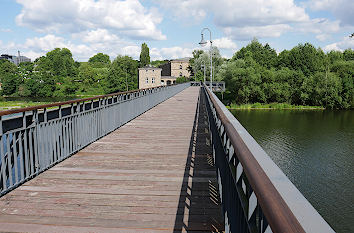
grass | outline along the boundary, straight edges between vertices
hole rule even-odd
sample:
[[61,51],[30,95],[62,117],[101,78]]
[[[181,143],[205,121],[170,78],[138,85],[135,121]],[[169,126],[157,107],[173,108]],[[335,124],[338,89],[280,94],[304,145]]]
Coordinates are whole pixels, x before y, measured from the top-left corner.
[[20,108],[28,107],[33,106],[47,104],[52,103],[50,102],[36,102],[28,101],[30,102],[18,101],[0,101],[0,110],[4,110]]
[[320,106],[307,106],[297,105],[293,105],[286,103],[271,103],[267,104],[261,103],[255,103],[251,104],[243,104],[239,105],[235,104],[231,104],[230,106],[225,106],[229,109],[297,109],[301,110],[306,109],[321,110],[325,109],[324,107]]

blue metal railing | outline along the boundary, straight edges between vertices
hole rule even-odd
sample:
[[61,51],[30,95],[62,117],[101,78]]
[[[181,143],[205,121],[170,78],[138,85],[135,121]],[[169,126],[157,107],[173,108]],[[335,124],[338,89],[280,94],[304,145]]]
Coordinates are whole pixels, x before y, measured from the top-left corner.
[[190,86],[190,82],[178,85],[166,86],[113,94],[78,100],[74,100],[65,102],[0,112],[0,196],[1,196],[71,155],[93,142],[111,132],[148,110]]

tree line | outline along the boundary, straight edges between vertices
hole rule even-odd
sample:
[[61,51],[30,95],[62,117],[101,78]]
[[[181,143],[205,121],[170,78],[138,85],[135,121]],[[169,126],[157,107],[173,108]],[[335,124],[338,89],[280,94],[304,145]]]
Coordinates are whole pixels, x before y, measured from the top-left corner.
[[[235,53],[231,59],[222,59],[216,47],[213,50],[214,80],[225,81],[226,86],[225,101],[228,104],[233,103],[237,104],[256,103],[287,103],[295,105],[301,105],[322,106],[328,108],[334,108],[343,109],[354,108],[354,50],[348,49],[342,52],[338,51],[333,51],[326,53],[320,48],[315,48],[311,43],[300,44],[289,50],[285,50],[278,54],[276,51],[267,44],[263,45],[255,39],[252,42]],[[196,80],[203,80],[203,70],[201,64],[207,64],[206,75],[208,81],[210,76],[209,53],[201,51],[193,51],[193,57],[190,62],[191,65],[190,70],[194,73]]]
[[[333,51],[326,53],[308,43],[300,44],[289,50],[284,50],[279,54],[267,44],[263,45],[254,39],[250,44],[236,52],[231,59],[222,58],[218,49],[213,46],[213,70],[214,80],[225,81],[227,90],[223,97],[226,104],[266,103],[286,103],[296,105],[308,105],[342,109],[354,108],[354,51],[350,49],[343,51]],[[118,55],[112,63],[108,55],[101,53],[96,54],[86,62],[80,62],[74,61],[71,51],[66,48],[57,48],[32,62],[25,62],[17,66],[6,60],[0,60],[0,79],[2,86],[0,95],[9,96],[56,97],[74,95],[92,95],[105,94],[134,89],[138,88],[138,68],[151,64],[157,66],[169,61],[150,61],[149,47],[143,42],[139,62],[128,56]],[[201,50],[195,50],[191,59],[189,68],[194,80],[204,80],[204,66],[207,81],[210,76],[210,54]],[[178,78],[177,83],[189,81],[185,78]]]
[[23,62],[17,66],[6,60],[0,60],[0,69],[1,95],[10,96],[35,97],[56,97],[76,95],[93,95],[106,94],[129,90],[137,89],[138,85],[138,77],[137,70],[139,66],[144,66],[150,63],[149,49],[144,42],[140,57],[140,61],[135,60],[128,56],[124,56],[118,55],[112,63],[108,54],[99,53],[90,58],[87,62],[80,62],[74,61],[71,51],[66,48],[57,48],[49,52],[44,56],[37,59],[33,62]]

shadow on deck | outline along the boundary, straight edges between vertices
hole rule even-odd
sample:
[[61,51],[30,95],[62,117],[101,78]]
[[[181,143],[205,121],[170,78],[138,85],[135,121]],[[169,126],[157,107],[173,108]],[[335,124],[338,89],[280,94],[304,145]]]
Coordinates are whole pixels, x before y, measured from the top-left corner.
[[216,176],[216,171],[213,159],[211,141],[208,118],[205,103],[205,97],[200,90],[198,104],[194,121],[193,131],[191,137],[189,150],[184,173],[184,178],[181,189],[174,227],[174,232],[224,232],[224,219],[222,213],[222,209],[218,192],[218,186]]

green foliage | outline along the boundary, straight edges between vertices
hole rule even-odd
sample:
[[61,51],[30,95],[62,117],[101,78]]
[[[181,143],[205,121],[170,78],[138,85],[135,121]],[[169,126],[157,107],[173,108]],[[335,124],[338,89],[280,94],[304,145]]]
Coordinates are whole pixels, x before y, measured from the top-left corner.
[[178,77],[176,80],[177,85],[178,84],[182,83],[189,82],[189,79],[183,76],[182,77]]
[[14,93],[17,89],[21,82],[21,80],[18,76],[17,73],[17,66],[10,62],[6,60],[0,60],[0,78],[2,85],[2,91],[3,95],[10,95]]
[[155,67],[158,67],[164,64],[170,62],[167,60],[154,60],[156,61],[151,61],[150,64]]
[[0,60],[0,80],[2,84],[2,94],[5,95],[39,97],[61,97],[77,95],[98,95],[120,91],[131,90],[137,88],[137,74],[138,62],[127,56],[119,56],[111,65],[108,54],[99,53],[89,59],[89,62],[75,62],[69,49],[63,48],[57,48],[45,54],[47,55],[36,59],[33,63],[29,62],[21,63],[18,67],[12,63],[6,60]]
[[119,55],[112,63],[108,71],[108,74],[105,80],[105,93],[113,93],[118,92],[135,89],[137,88],[137,75],[138,63],[129,56],[121,56]]
[[328,108],[354,108],[354,52],[350,49],[343,51],[345,52],[332,51],[326,54],[320,49],[317,49],[312,45],[308,43],[299,45],[290,50],[284,50],[278,55],[266,44],[264,46],[254,39],[250,44],[235,53],[232,59],[222,64],[218,73],[218,79],[225,81],[227,90],[224,96],[225,102],[230,103],[244,104],[261,103],[265,104],[274,102],[292,105],[305,105],[320,106]]
[[[194,50],[193,53],[193,58],[191,58],[189,62],[190,64],[188,68],[189,71],[191,72],[192,76],[198,76],[194,79],[196,80],[204,80],[204,68],[205,66],[206,80],[209,81],[210,79],[210,52],[205,52],[201,50]],[[213,69],[213,81],[218,80],[218,74],[223,63],[224,63],[224,59],[221,56],[219,51],[217,47],[212,47]]]
[[293,105],[286,103],[271,103],[267,104],[261,103],[256,102],[258,103],[248,104],[240,104],[242,105],[231,104],[230,106],[226,106],[230,109],[312,109],[323,110],[324,108],[320,106],[307,106],[297,105]]
[[99,68],[108,67],[110,64],[111,63],[109,55],[101,53],[99,53],[90,58],[88,62],[89,62],[92,67]]
[[47,53],[45,57],[40,58],[38,65],[40,68],[50,70],[53,76],[55,76],[58,81],[61,77],[65,77],[69,76],[72,77],[76,75],[77,71],[74,60],[73,60],[71,51],[69,49],[65,48],[59,49],[61,48],[57,48]]
[[343,56],[344,60],[349,61],[353,61],[354,59],[354,51],[351,49],[347,49],[343,52]]
[[307,76],[313,75],[316,71],[324,71],[325,69],[326,55],[321,49],[317,49],[312,45],[308,43],[300,44],[289,51],[280,54],[280,61],[278,64],[278,68],[283,67],[287,67],[293,70],[301,71]]
[[149,63],[150,65],[150,60],[149,49],[146,43],[143,43],[141,46],[140,61],[140,65],[138,66],[143,67],[144,67],[148,65]]
[[260,65],[268,68],[273,67],[276,63],[277,58],[277,54],[275,50],[270,47],[269,44],[264,45],[264,46],[260,43],[259,43],[257,39],[253,39],[251,43],[241,49],[236,53],[235,54],[232,59],[235,60],[240,59],[244,59],[248,56],[249,56]]

